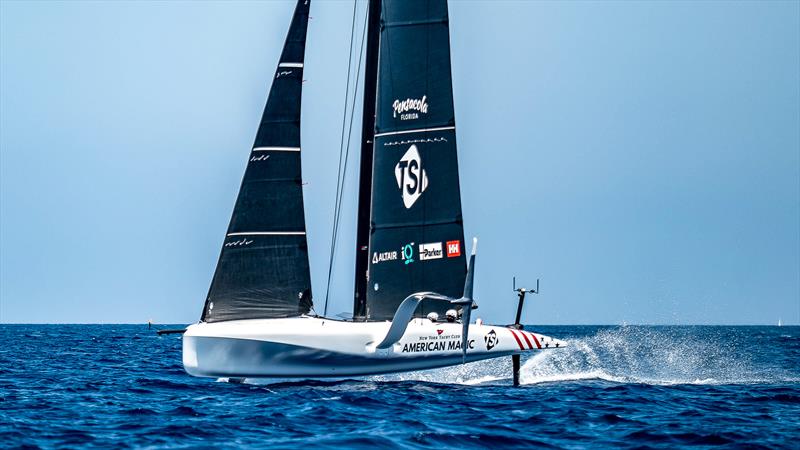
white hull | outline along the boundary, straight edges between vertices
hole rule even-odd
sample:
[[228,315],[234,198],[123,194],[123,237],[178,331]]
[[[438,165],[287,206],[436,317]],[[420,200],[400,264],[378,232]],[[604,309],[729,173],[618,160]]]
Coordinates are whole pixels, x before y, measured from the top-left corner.
[[[412,319],[402,339],[386,350],[375,349],[389,330],[390,322],[351,322],[311,317],[297,317],[282,319],[261,319],[195,324],[188,327],[183,338],[183,362],[185,370],[193,376],[240,378],[318,378],[360,376],[444,367],[462,363],[461,338],[462,325],[458,323],[433,323],[426,319]],[[499,357],[525,352],[562,347],[567,343],[543,335],[496,326],[470,324],[469,329],[469,342],[466,358],[467,362]]]

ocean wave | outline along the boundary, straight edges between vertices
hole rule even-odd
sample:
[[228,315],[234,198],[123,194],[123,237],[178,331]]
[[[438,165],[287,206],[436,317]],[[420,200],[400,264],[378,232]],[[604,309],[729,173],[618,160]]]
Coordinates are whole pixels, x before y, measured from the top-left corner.
[[[180,337],[152,337],[152,331],[133,326],[0,326],[0,338],[10,343],[0,356],[0,441],[9,447],[186,448],[293,448],[312,445],[317,448],[484,448],[489,446],[569,448],[592,445],[601,448],[673,448],[732,444],[752,448],[796,448],[800,397],[800,330],[788,327],[601,327],[593,326],[533,327],[535,331],[568,340],[572,346],[523,355],[522,388],[511,388],[511,358],[507,357],[435,370],[342,380],[211,380],[191,377],[182,370]],[[105,336],[141,336],[140,341],[108,340]]]
[[[569,337],[569,347],[542,351],[526,358],[520,370],[521,385],[595,380],[614,383],[669,386],[674,385],[711,385],[797,382],[798,378],[787,371],[778,369],[766,370],[752,362],[752,348],[748,345],[747,336],[732,333],[728,336],[701,336],[688,327],[663,327],[622,326],[602,329],[588,336]],[[411,381],[465,385],[508,384],[511,379],[511,358],[498,359],[445,368],[371,377],[367,379],[380,382]]]
[[[559,351],[543,352],[528,359],[521,369],[521,383],[526,384],[593,379],[619,383],[658,385],[701,385],[785,382],[793,377],[781,370],[766,371],[755,365],[752,359],[752,348],[748,345],[747,336],[732,334],[725,336],[701,335],[684,327],[656,327],[622,326],[615,328],[602,330],[593,335],[570,340],[570,346]],[[710,334],[715,334],[715,330],[710,330]]]

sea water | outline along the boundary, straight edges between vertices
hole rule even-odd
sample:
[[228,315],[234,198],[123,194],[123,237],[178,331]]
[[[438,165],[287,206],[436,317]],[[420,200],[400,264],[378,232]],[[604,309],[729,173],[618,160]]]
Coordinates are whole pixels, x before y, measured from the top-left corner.
[[636,448],[725,447],[800,448],[800,327],[765,327],[535,326],[527,328],[569,341],[571,346],[523,357],[520,388],[511,387],[510,358],[473,363],[457,367],[346,381],[301,381],[269,384],[194,378],[182,371],[180,335],[161,336],[141,325],[0,325],[0,447],[195,448],[487,448],[510,447],[549,448]]

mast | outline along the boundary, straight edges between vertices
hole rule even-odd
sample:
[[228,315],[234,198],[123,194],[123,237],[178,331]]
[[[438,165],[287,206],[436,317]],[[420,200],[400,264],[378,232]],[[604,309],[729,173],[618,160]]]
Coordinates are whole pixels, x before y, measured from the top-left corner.
[[355,281],[354,304],[353,314],[354,320],[364,319],[366,315],[366,306],[369,260],[369,246],[373,152],[375,125],[375,112],[380,28],[381,0],[370,0],[368,8],[367,40],[364,85],[360,163],[356,246]]
[[248,161],[218,262],[202,314],[202,320],[208,322],[244,319],[292,317],[308,313],[312,306],[311,286],[303,202],[300,145],[300,118],[304,57],[310,0],[298,0],[280,60],[275,72],[268,98]]

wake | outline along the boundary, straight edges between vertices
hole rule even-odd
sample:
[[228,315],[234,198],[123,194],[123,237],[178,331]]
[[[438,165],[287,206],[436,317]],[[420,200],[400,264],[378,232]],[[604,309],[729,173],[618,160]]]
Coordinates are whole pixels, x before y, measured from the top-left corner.
[[[520,379],[522,385],[593,380],[624,384],[675,385],[741,384],[798,381],[787,377],[785,373],[757,370],[751,360],[752,349],[742,337],[722,334],[703,336],[700,329],[691,327],[656,327],[622,326],[617,328],[602,330],[589,337],[567,338],[570,345],[565,348],[539,352],[526,360],[521,368]],[[437,383],[471,385],[505,385],[511,382],[511,358],[499,358],[454,367],[367,378],[376,381],[419,381]]]

